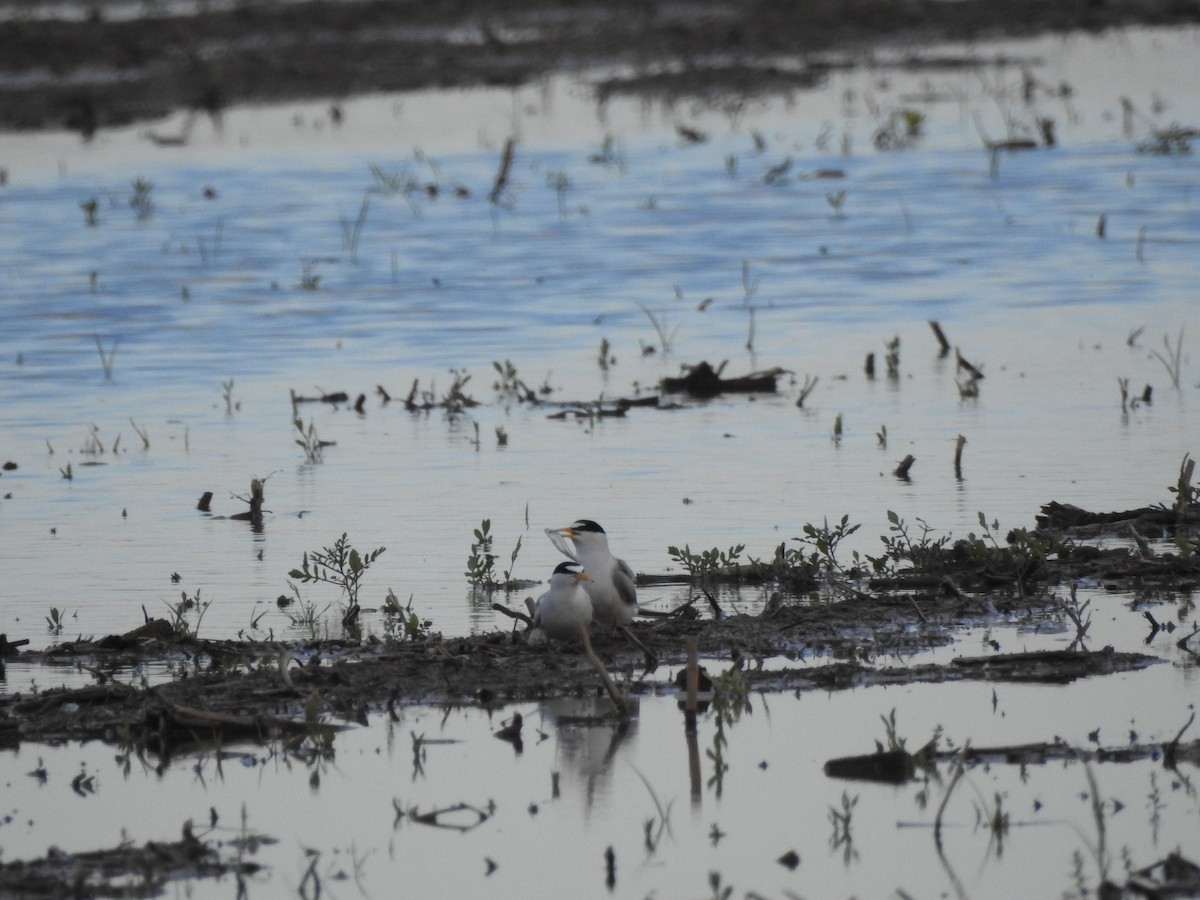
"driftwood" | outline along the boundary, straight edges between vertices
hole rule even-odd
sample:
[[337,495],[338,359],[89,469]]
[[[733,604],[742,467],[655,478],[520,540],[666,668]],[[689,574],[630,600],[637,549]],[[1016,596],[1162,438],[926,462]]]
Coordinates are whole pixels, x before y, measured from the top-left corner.
[[248,502],[250,507],[248,511],[234,514],[228,517],[232,520],[243,521],[249,521],[255,526],[261,526],[263,522],[264,481],[259,479],[252,479],[251,486],[251,493]]
[[274,843],[274,839],[251,835],[232,841],[208,842],[194,836],[190,819],[184,826],[181,840],[174,842],[148,842],[140,847],[125,841],[116,848],[69,854],[53,847],[45,857],[29,860],[13,860],[0,865],[0,896],[11,897],[150,897],[164,894],[166,883],[182,879],[215,878],[233,873],[240,885],[243,876],[259,872],[259,864],[241,859],[238,850],[252,851],[261,844]]
[[722,378],[721,374],[725,366],[724,362],[715,369],[705,361],[693,365],[683,365],[685,374],[679,377],[664,377],[660,384],[663,391],[670,393],[686,393],[694,397],[711,397],[726,393],[775,393],[777,389],[777,379],[787,371],[779,368],[755,372],[735,378]]
[[1041,507],[1041,514],[1036,517],[1037,527],[1060,529],[1122,523],[1132,523],[1168,527],[1173,527],[1183,522],[1200,523],[1200,516],[1190,510],[1184,511],[1182,516],[1178,510],[1162,507],[1144,507],[1121,511],[1101,512],[1091,512],[1073,505],[1051,501]]
[[334,405],[349,402],[349,394],[343,391],[324,393],[319,396],[311,397],[298,394],[293,390],[291,390],[291,400],[293,407],[303,403],[314,403],[319,402]]
[[158,704],[147,710],[144,723],[148,746],[164,755],[181,748],[187,748],[205,740],[218,739],[223,743],[238,741],[264,743],[276,736],[303,737],[317,732],[326,733],[343,730],[345,726],[265,715],[242,715],[211,711],[174,703],[157,691]]
[[13,641],[9,641],[5,632],[0,635],[0,659],[16,655],[19,648],[29,644],[29,639],[18,639]]
[[859,780],[895,784],[901,784],[913,778],[916,771],[916,766],[913,756],[904,750],[880,751],[873,754],[840,758],[827,761],[824,767],[825,774],[830,777],[852,780]]

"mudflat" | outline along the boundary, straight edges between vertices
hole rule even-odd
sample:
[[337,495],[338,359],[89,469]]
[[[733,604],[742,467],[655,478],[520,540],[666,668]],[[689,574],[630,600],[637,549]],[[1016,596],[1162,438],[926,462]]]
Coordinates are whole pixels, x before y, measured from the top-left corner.
[[[671,67],[671,90],[748,93],[780,86],[781,70],[771,63],[840,51],[853,54],[881,45],[914,45],[945,39],[966,40],[1142,25],[1168,25],[1200,22],[1199,0],[1070,0],[1049,4],[1034,0],[819,0],[737,3],[610,1],[603,4],[485,0],[470,3],[391,0],[315,0],[311,2],[239,2],[226,9],[202,4],[133,4],[103,0],[53,8],[24,0],[0,0],[0,130],[71,128],[89,136],[98,129],[154,119],[184,108],[216,115],[229,104],[327,98],[333,101],[362,93],[436,87],[520,85],[548,72],[603,64],[643,73]],[[633,90],[663,90],[660,80],[630,79]]]

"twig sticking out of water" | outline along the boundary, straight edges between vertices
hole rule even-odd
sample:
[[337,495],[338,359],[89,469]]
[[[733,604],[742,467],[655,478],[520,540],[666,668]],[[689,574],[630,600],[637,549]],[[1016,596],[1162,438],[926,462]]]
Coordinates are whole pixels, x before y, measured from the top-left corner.
[[621,718],[627,718],[629,714],[627,703],[599,658],[592,647],[587,627],[583,626],[579,630],[585,656],[600,676]]
[[368,212],[370,195],[369,191],[364,193],[358,214],[355,220],[351,223],[345,216],[340,216],[343,249],[348,251],[352,262],[357,262],[357,250],[360,238]]
[[801,388],[801,392],[796,404],[797,407],[803,408],[805,402],[808,397],[815,389],[819,381],[819,377],[813,377],[806,374],[803,386]]
[[916,462],[914,455],[910,454],[905,456],[894,471],[894,475],[899,478],[905,480],[909,480],[909,472],[912,466]]
[[639,301],[637,304],[651,322],[658,336],[660,345],[664,355],[668,355],[671,351],[673,340],[680,326],[668,330],[665,319],[661,320],[647,307]]
[[954,465],[956,479],[962,480],[962,458],[963,448],[967,442],[965,436],[958,434],[956,442],[956,447]]
[[949,354],[951,347],[939,323],[935,320],[930,320],[929,324],[940,346],[939,356],[943,357]]
[[113,340],[111,349],[106,353],[100,338],[97,334],[94,338],[102,366],[105,380],[111,380],[118,340]]
[[1184,326],[1181,325],[1174,348],[1172,348],[1168,335],[1164,334],[1163,340],[1166,356],[1151,348],[1150,353],[1164,365],[1172,382],[1172,386],[1177,390],[1180,386],[1180,381],[1182,358],[1182,344],[1184,333]]
[[514,155],[515,141],[511,136],[506,141],[502,155],[500,165],[491,191],[489,195],[489,201],[493,204],[498,204],[507,187]]

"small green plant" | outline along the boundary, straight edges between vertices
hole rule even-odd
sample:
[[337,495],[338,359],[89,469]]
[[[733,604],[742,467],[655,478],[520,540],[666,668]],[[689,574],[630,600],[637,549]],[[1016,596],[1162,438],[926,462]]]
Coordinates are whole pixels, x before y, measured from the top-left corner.
[[81,201],[79,205],[85,216],[85,224],[90,227],[95,227],[98,223],[98,215],[99,203],[95,196],[84,201]]
[[562,170],[552,170],[546,174],[546,183],[555,191],[560,220],[566,218],[567,211],[566,202],[567,192],[572,185],[568,175]]
[[519,376],[516,367],[510,360],[506,359],[503,363],[494,360],[492,364],[498,376],[498,380],[493,383],[493,388],[502,398],[528,402],[536,402],[536,395]]
[[483,519],[479,528],[474,529],[474,540],[471,546],[465,576],[472,585],[490,591],[500,588],[509,589],[519,584],[512,576],[522,544],[520,535],[510,555],[509,568],[504,571],[502,577],[497,577],[495,562],[497,558],[493,551],[494,537],[490,530],[490,519]]
[[480,403],[466,393],[465,388],[472,376],[462,369],[451,369],[450,373],[453,379],[450,389],[442,399],[440,404],[451,418],[461,415],[466,409],[476,407]]
[[293,595],[282,594],[277,597],[276,603],[278,607],[288,618],[292,625],[306,628],[315,635],[318,622],[329,608],[333,601],[327,602],[324,607],[318,609],[315,602],[304,600],[297,585],[289,581],[288,586]]
[[406,605],[402,605],[390,587],[381,610],[385,623],[385,633],[389,640],[398,641],[408,640],[417,641],[427,639],[433,621],[420,618],[413,609],[413,598],[411,594]]
[[906,740],[898,735],[896,723],[896,709],[893,707],[887,716],[880,716],[885,729],[885,742],[875,741],[876,749],[878,753],[901,751],[905,750]]
[[240,403],[234,403],[233,398],[234,378],[227,381],[221,381],[222,391],[222,398],[225,404],[226,416],[232,415],[235,409],[240,409]]
[[51,607],[49,613],[46,617],[49,630],[56,635],[60,635],[63,627],[66,615],[65,610],[61,610],[55,607]]
[[717,573],[730,572],[736,574],[740,567],[740,557],[745,548],[745,544],[739,544],[722,551],[715,547],[697,554],[691,551],[688,544],[681,550],[675,546],[669,546],[666,551],[673,560],[684,567],[693,580],[704,580]]
[[1195,460],[1191,459],[1189,454],[1184,454],[1176,484],[1167,489],[1176,496],[1173,507],[1180,524],[1175,531],[1175,543],[1182,557],[1187,558],[1194,552],[1194,545],[1188,536],[1187,529],[1183,527],[1183,519],[1200,505],[1200,485],[1192,484],[1195,468]]
[[611,352],[611,347],[607,338],[602,338],[601,341],[598,354],[598,365],[602,371],[607,371],[612,366],[616,364],[616,357]]
[[305,290],[317,290],[321,277],[315,270],[320,260],[312,259],[302,260],[302,274],[300,283],[300,287]]
[[132,182],[132,194],[129,200],[129,204],[139,220],[143,220],[152,215],[154,208],[151,192],[153,183],[143,178],[139,177]]
[[844,218],[844,207],[847,191],[843,189],[836,192],[827,193],[825,198],[836,219],[840,219]]
[[304,450],[306,463],[313,464],[321,463],[323,459],[323,452],[326,446],[332,446],[333,442],[322,441],[316,431],[314,423],[311,419],[306,429],[298,416],[293,423],[299,435],[294,442]]
[[972,532],[968,534],[966,540],[955,543],[956,552],[965,555],[971,560],[997,572],[1002,572],[1013,578],[1024,597],[1026,583],[1038,570],[1055,545],[1052,539],[1044,535],[1029,532],[1026,528],[1010,529],[1005,538],[1006,545],[1001,545],[995,535],[999,530],[998,520],[989,524],[984,513],[979,512],[978,519],[983,532],[978,537]]
[[384,546],[362,555],[348,543],[347,533],[343,533],[332,545],[304,554],[301,567],[290,571],[288,576],[303,584],[317,582],[326,583],[337,587],[346,600],[346,609],[343,616],[343,624],[354,624],[359,608],[358,595],[361,581],[369,567],[386,551]]
[[341,227],[343,249],[349,252],[351,261],[356,263],[358,245],[366,219],[369,206],[370,193],[366,192],[363,197],[358,214],[355,220],[351,222],[343,216],[339,216]]
[[885,358],[885,362],[887,370],[887,376],[891,379],[895,379],[899,377],[900,347],[900,338],[897,334],[892,340],[885,342],[885,347],[887,351]]
[[506,447],[508,444],[508,436],[507,432],[503,426],[496,426],[495,431],[496,439],[498,447]]
[[881,150],[898,150],[913,146],[923,135],[925,115],[917,110],[906,108],[891,112],[886,120],[874,133],[873,140],[876,147]]
[[71,463],[68,462],[67,466],[64,468],[60,467],[60,473],[63,479],[70,481],[73,481],[73,473]]
[[940,574],[945,568],[945,550],[950,541],[948,536],[932,538],[933,528],[922,519],[918,518],[915,526],[911,526],[894,511],[888,509],[887,514],[890,535],[880,536],[886,552],[882,557],[868,557],[876,573],[881,574],[894,571],[900,562],[908,560],[916,572]]
[[600,152],[588,156],[589,163],[616,168],[620,173],[625,171],[625,161],[623,149],[610,133],[604,137]]
[[[826,574],[854,575],[856,573],[845,569],[837,559],[837,549],[842,541],[859,530],[861,523],[850,525],[848,514],[844,514],[838,523],[831,527],[825,519],[821,528],[808,523],[802,527],[803,536],[795,538],[803,546],[811,547],[813,551],[810,557],[817,571]],[[858,566],[857,552],[854,556],[854,569]]]
[[[173,605],[165,602],[171,615],[169,621],[173,630],[176,634],[198,636],[200,624],[212,601],[202,601],[200,588],[196,590],[195,596],[189,597],[186,591],[181,592],[181,599]],[[196,620],[194,626],[188,622],[187,615],[192,612],[196,612]]]

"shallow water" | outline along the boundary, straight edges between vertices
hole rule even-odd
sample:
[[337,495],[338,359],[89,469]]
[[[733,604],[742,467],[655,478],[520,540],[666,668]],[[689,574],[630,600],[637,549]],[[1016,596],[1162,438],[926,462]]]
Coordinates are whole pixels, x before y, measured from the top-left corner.
[[[977,530],[980,510],[1005,530],[1028,525],[1049,499],[1101,510],[1166,502],[1184,453],[1196,453],[1195,262],[1200,240],[1195,156],[1137,153],[1149,123],[1200,122],[1195,30],[978,48],[1022,57],[1046,85],[1072,84],[1073,94],[1022,104],[1016,67],[964,73],[876,68],[837,75],[820,91],[731,111],[613,101],[599,115],[568,79],[520,92],[350,100],[336,129],[322,106],[230,111],[219,133],[198,122],[188,148],[157,148],[133,132],[105,135],[86,148],[68,136],[0,136],[9,184],[0,190],[0,456],[20,465],[0,477],[1,631],[45,647],[50,607],[67,611],[62,638],[126,631],[188,594],[212,602],[195,626],[203,637],[304,635],[274,606],[303,554],[347,533],[356,548],[388,547],[364,579],[363,606],[379,606],[389,588],[447,636],[510,627],[463,576],[474,527],[490,518],[500,564],[522,538],[514,575],[542,580],[557,560],[541,529],[587,515],[608,527],[615,549],[641,573],[671,571],[667,546],[745,546],[758,558],[823,519],[863,523],[844,549],[877,554],[890,510],[958,537]],[[316,793],[303,766],[225,764],[224,779],[191,777],[181,762],[161,785],[181,798],[132,823],[119,810],[153,775],[118,776],[81,749],[24,748],[3,765],[16,792],[7,856],[115,843],[122,827],[159,839],[215,804],[228,827],[245,796],[251,828],[282,838],[270,885],[297,886],[307,865],[297,850],[369,853],[362,876],[384,894],[393,863],[464,851],[478,866],[404,870],[430,892],[515,891],[542,883],[542,859],[570,860],[557,876],[603,894],[603,847],[616,848],[621,896],[705,894],[709,869],[744,891],[923,895],[949,889],[927,830],[894,823],[932,819],[905,790],[857,788],[858,858],[847,864],[828,847],[829,812],[846,788],[818,774],[824,758],[871,750],[891,707],[915,745],[941,723],[957,742],[1085,741],[1096,725],[1113,744],[1130,728],[1165,741],[1185,722],[1195,664],[1162,637],[1155,648],[1173,664],[1067,689],[1003,688],[993,713],[990,686],[946,686],[761,700],[730,736],[735,778],[688,809],[682,739],[668,699],[643,699],[640,718],[607,767],[585,777],[568,728],[514,758],[483,713],[413,710],[393,734],[382,726],[346,734]],[[777,366],[791,371],[778,396],[732,397],[594,423],[548,421],[549,408],[501,402],[492,362],[510,360],[530,387],[550,385],[552,402],[630,396],[704,358],[733,374]],[[1000,858],[976,828],[965,790],[949,857],[972,896],[1010,895],[1014,878],[1067,891],[1074,828],[1015,828]],[[1129,798],[1110,838],[1142,865],[1195,832],[1195,798],[1175,792],[1155,846],[1144,807],[1153,764],[1100,770],[1101,793]],[[1042,818],[1090,827],[1079,766],[1024,781],[999,767],[972,776],[1024,820],[1040,790],[1055,801]],[[388,792],[418,807],[495,799],[501,813],[465,837],[393,822]],[[985,622],[930,658],[976,652],[987,632],[1007,650],[1065,645],[1073,634],[1032,621]],[[1092,645],[1139,648],[1147,630],[1131,598],[1083,585],[1096,610]],[[441,397],[454,368],[472,374],[466,390],[483,404],[456,420],[381,403],[375,385],[402,399],[415,379]],[[298,414],[332,445],[314,466],[296,445],[289,391],[367,393],[366,413],[304,404]],[[1035,115],[1055,116],[1061,146],[1002,157],[993,175],[978,135],[1031,126]],[[926,136],[911,150],[875,152],[870,139],[891,109],[926,112]],[[960,399],[952,360],[938,358],[929,318],[986,374],[979,399]],[[85,824],[57,797],[81,760],[106,773]],[[8,690],[91,682],[85,671],[7,666]],[[266,478],[268,517],[261,534],[230,520],[253,477]],[[656,810],[634,767],[673,808],[672,835],[648,856],[642,826]],[[466,743],[431,747],[426,777],[411,778],[409,733],[445,729]],[[487,202],[505,137],[521,134],[506,204]],[[381,194],[370,166],[439,186],[439,193]],[[1180,388],[1151,354],[1185,327]],[[1122,412],[1117,378],[1154,387],[1154,404]],[[643,588],[643,603],[668,609],[687,597],[687,586]],[[54,761],[55,783],[36,789],[22,776],[38,755]],[[151,181],[152,214],[140,220],[129,204],[134,178]],[[900,336],[900,377],[883,377],[884,341]],[[619,160],[592,163],[606,133],[618,138]],[[704,144],[682,145],[675,122],[706,130]],[[320,585],[301,589],[319,608],[340,598]],[[906,453],[918,458],[908,483],[889,474]],[[1132,137],[1122,133],[1121,95],[1137,109]],[[764,595],[745,590],[726,602],[753,612]],[[772,863],[790,847],[804,860],[795,874]],[[952,469],[956,435],[967,436],[962,480]],[[801,410],[794,404],[806,375],[821,379]],[[550,772],[562,767],[563,799],[549,803]],[[791,156],[786,181],[766,184],[764,173]],[[371,790],[372,825],[359,819],[360,791]],[[605,372],[596,362],[602,338],[617,359]],[[98,224],[89,227],[78,204],[96,198]],[[214,491],[213,516],[193,509],[204,490]],[[711,849],[706,834],[714,821],[730,836]],[[370,203],[356,243],[350,236],[365,195]],[[331,840],[327,819],[359,823]],[[875,353],[880,375],[863,376],[865,354]],[[644,306],[672,339],[667,354]],[[485,881],[483,856],[501,867]]]

